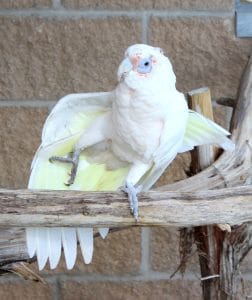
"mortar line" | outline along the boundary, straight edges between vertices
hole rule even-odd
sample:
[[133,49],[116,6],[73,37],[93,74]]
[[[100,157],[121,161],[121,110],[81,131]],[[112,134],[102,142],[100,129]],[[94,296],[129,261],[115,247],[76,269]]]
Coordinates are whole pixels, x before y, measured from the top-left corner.
[[52,0],[52,8],[55,9],[63,9],[62,1],[60,0]]
[[147,44],[148,44],[148,31],[149,15],[147,13],[143,13],[142,18],[142,43]]
[[[196,273],[192,271],[188,271],[183,275],[178,273],[172,278],[169,277],[173,274],[173,271],[162,272],[156,271],[149,271],[147,276],[142,274],[134,275],[125,275],[121,276],[117,274],[116,275],[96,274],[72,274],[66,273],[56,274],[62,281],[70,279],[78,281],[106,281],[117,282],[140,281],[144,282],[149,281],[172,280],[170,281],[185,279],[183,280],[196,281],[200,281],[201,275]],[[251,272],[247,271],[242,273],[243,279],[248,282],[252,282],[252,277]],[[55,275],[46,275],[45,278],[51,279],[49,278]]]
[[56,277],[55,280],[53,287],[53,294],[52,296],[53,300],[58,300],[62,299],[61,295],[60,294],[60,281],[58,277]]
[[50,100],[37,100],[33,99],[35,100],[0,100],[0,108],[2,107],[6,108],[10,108],[14,107],[18,108],[22,107],[35,108],[46,108],[51,109],[57,102],[58,101]]
[[223,18],[230,17],[234,15],[234,11],[210,11],[202,10],[198,11],[192,10],[193,11],[185,10],[134,10],[130,11],[124,10],[117,10],[113,11],[109,10],[100,10],[66,9],[62,7],[56,9],[34,9],[36,8],[28,9],[0,9],[0,16],[32,17],[33,16],[48,18],[73,19],[78,18],[96,18],[119,17],[138,18],[142,18],[143,15],[150,16],[166,18],[173,18],[182,17],[186,18],[197,17],[212,17]]
[[[28,283],[33,281],[31,279],[31,281],[20,277],[17,275],[11,274],[7,275],[7,274],[3,276],[0,276],[0,285],[3,284],[14,283],[18,284],[19,283],[25,283],[30,284]],[[51,284],[52,286],[55,283],[56,277],[59,274],[53,274],[49,276],[46,275],[46,276],[39,274],[41,277],[46,279],[47,283]]]
[[234,15],[234,11],[217,11],[197,10],[150,10],[145,12],[149,14],[149,16],[150,16],[166,18],[173,18],[182,17],[186,18],[197,17],[211,17],[224,18],[229,17]]
[[[186,272],[183,276],[177,274],[171,279],[170,277],[173,272],[168,271],[166,272],[150,271],[147,276],[139,274],[135,275],[125,274],[127,275],[114,274],[116,275],[96,274],[75,273],[77,274],[70,273],[66,273],[44,274],[42,276],[48,283],[53,284],[57,281],[59,282],[59,289],[60,287],[60,281],[65,281],[70,279],[74,281],[79,281],[83,282],[87,281],[91,282],[96,281],[106,281],[119,283],[122,282],[137,281],[141,281],[145,282],[149,281],[172,280],[170,281],[185,279],[183,280],[195,281],[199,280],[201,274],[194,274],[196,273],[191,271]],[[14,275],[8,275],[5,277],[0,277],[0,284],[14,283],[18,283],[27,282],[27,281],[21,278]],[[252,277],[251,272],[247,271],[242,273],[243,279],[248,282],[252,282]]]
[[70,279],[72,280],[79,281],[108,281],[117,283],[133,281],[140,281],[145,282],[150,281],[171,280],[171,281],[184,279],[192,281],[199,280],[200,274],[198,277],[192,272],[188,272],[182,277],[180,274],[176,275],[171,279],[172,272],[158,272],[150,271],[147,276],[145,274],[131,275],[123,275],[121,276],[117,274],[115,275],[90,274],[66,274],[68,273],[63,274],[59,274],[60,281],[66,281]]
[[140,273],[143,275],[149,272],[150,270],[150,228],[146,227],[143,227],[141,230],[141,256]]
[[[177,273],[172,279],[170,279],[170,275],[174,272],[172,271],[163,272],[153,271],[148,272],[148,276],[140,274],[117,274],[113,275],[103,274],[88,274],[80,272],[74,274],[70,272],[64,272],[52,274],[43,274],[41,275],[48,283],[53,284],[57,281],[66,280],[70,279],[84,281],[101,281],[122,282],[127,282],[132,280],[141,281],[149,281],[168,280],[175,280],[183,278],[190,280],[198,280],[194,272],[187,272],[183,277]],[[0,278],[0,284],[3,284],[11,282],[18,283],[23,281],[23,279],[14,275],[8,275],[8,276]]]

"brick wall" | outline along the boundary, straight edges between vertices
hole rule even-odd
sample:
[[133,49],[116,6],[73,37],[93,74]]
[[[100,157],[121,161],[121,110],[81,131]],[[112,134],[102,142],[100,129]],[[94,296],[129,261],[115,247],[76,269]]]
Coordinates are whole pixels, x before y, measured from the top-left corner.
[[[103,91],[111,90],[116,82],[116,70],[126,47],[134,43],[147,43],[162,47],[172,60],[177,77],[177,87],[184,92],[202,86],[210,86],[214,98],[225,96],[235,97],[241,73],[252,47],[252,41],[248,39],[236,39],[234,31],[234,4],[232,0],[155,0],[128,0],[124,1],[112,0],[0,0],[0,51],[1,55],[0,72],[0,141],[0,186],[5,187],[26,187],[31,159],[40,141],[41,128],[49,110],[62,95],[74,92]],[[201,299],[201,290],[196,256],[193,258],[183,279],[177,275],[170,281],[170,276],[179,263],[177,229],[151,228],[139,229],[134,228],[111,234],[104,242],[96,238],[93,264],[84,266],[79,255],[75,269],[67,272],[63,261],[55,272],[46,270],[42,273],[47,282],[46,286],[25,281],[15,276],[5,276],[0,278],[0,299],[155,299]],[[185,170],[188,166],[189,155],[182,155],[172,165],[159,184],[187,177]],[[247,294],[252,293],[252,257],[244,263],[242,274],[246,281]],[[227,127],[230,110],[215,106],[216,119]],[[36,269],[35,263],[32,268]]]

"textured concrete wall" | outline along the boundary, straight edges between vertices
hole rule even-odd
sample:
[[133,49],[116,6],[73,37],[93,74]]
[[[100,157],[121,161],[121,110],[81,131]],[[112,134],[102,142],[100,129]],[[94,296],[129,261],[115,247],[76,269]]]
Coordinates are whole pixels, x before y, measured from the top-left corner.
[[[202,86],[210,86],[214,98],[225,96],[235,97],[240,77],[252,47],[252,41],[248,39],[239,39],[235,38],[234,19],[234,4],[232,0],[145,0],[128,0],[124,1],[112,0],[0,0],[0,51],[1,55],[0,70],[0,169],[0,185],[4,187],[26,187],[31,159],[39,143],[42,125],[50,109],[59,97],[72,92],[104,91],[111,90],[115,85],[117,67],[127,46],[134,43],[147,43],[162,47],[173,62],[177,78],[177,87],[184,92]],[[79,255],[77,266],[70,273],[65,269],[64,261],[55,272],[47,270],[42,273],[48,284],[44,285],[25,281],[13,276],[0,277],[0,299],[161,299],[201,299],[201,294],[197,258],[193,258],[183,279],[178,276],[170,281],[170,276],[179,263],[177,229],[135,229],[110,234],[104,242],[96,238],[93,264],[84,266]],[[168,182],[185,178],[189,160],[189,155],[182,155],[176,160],[162,179],[161,183]],[[247,258],[243,268],[243,276],[246,280],[246,294],[252,294],[252,273],[251,258]],[[216,116],[223,126],[228,126],[229,109],[215,107]]]

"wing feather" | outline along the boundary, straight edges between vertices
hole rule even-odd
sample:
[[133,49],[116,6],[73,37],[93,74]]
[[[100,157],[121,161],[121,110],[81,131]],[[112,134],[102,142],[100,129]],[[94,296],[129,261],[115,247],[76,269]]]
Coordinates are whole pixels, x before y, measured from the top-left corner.
[[104,92],[99,93],[89,93],[71,94],[64,97],[60,99],[49,115],[44,125],[42,133],[42,145],[44,146],[48,144],[55,143],[56,141],[66,137],[71,136],[83,130],[87,125],[85,124],[86,120],[91,118],[99,112],[105,111],[111,108],[112,99],[114,98],[113,92]]
[[[78,190],[88,191],[101,190],[99,191],[111,190],[115,190],[122,185],[128,172],[128,166],[121,166],[110,170],[106,168],[106,163],[92,162],[88,158],[89,153],[85,154],[85,150],[81,155],[77,175],[74,184],[69,187],[64,184],[68,179],[70,169],[70,165],[59,163],[51,163],[47,160],[52,156],[63,156],[71,152],[78,138],[85,130],[97,117],[111,109],[113,93],[92,93],[90,94],[75,94],[69,95],[60,100],[47,119],[44,126],[42,136],[42,142],[33,160],[31,173],[28,186],[31,189]],[[62,228],[49,229],[27,229],[27,246],[30,257],[37,251],[39,267],[41,270],[44,266],[49,256],[50,268],[55,268],[59,261],[61,249],[61,240],[62,240],[67,268],[71,269],[75,263],[76,257],[76,229]],[[81,248],[85,262],[89,263],[91,261],[93,249],[93,239],[91,235],[92,228],[85,229],[79,231],[78,236],[81,244]],[[104,238],[109,229],[102,229],[101,234]]]
[[[191,110],[187,110],[188,118],[181,118],[181,122],[186,119],[186,126],[184,135],[180,134],[184,132],[177,124],[173,127],[169,124],[169,120],[167,120],[167,124],[164,128],[161,138],[161,143],[155,154],[155,159],[154,163],[150,169],[141,180],[139,184],[143,185],[143,190],[147,190],[155,183],[178,153],[185,152],[191,150],[196,146],[207,144],[216,144],[226,150],[232,151],[236,145],[227,137],[230,133],[226,130],[214,122],[206,118],[200,114]],[[182,127],[183,123],[181,123]]]
[[227,137],[230,133],[226,130],[214,122],[206,118],[200,114],[194,111],[190,110],[189,111],[187,125],[185,134],[181,148],[179,150],[180,153],[193,149],[196,146],[207,144],[216,144],[226,150],[232,151],[235,146],[233,142]]

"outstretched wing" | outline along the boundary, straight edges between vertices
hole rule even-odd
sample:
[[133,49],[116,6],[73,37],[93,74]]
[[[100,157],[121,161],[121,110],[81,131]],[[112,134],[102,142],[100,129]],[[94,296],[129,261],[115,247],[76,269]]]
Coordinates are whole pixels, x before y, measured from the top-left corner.
[[[98,191],[115,190],[122,185],[128,170],[128,166],[120,166],[114,169],[108,170],[105,163],[92,162],[90,159],[90,153],[85,153],[85,150],[81,155],[78,170],[74,184],[69,187],[64,184],[68,180],[70,169],[69,164],[59,163],[50,163],[48,159],[52,156],[64,156],[71,152],[77,140],[96,118],[111,109],[111,105],[113,98],[113,93],[92,93],[90,94],[75,94],[69,95],[61,99],[54,108],[45,123],[42,134],[42,142],[34,158],[28,188],[34,189],[75,190],[92,191]],[[49,257],[50,268],[55,268],[59,261],[61,253],[61,245],[64,249],[67,268],[71,269],[74,265],[76,258],[77,236],[79,240],[84,260],[87,264],[91,261],[93,250],[93,233],[92,228],[81,229],[51,228],[30,228],[26,230],[28,252],[31,257],[36,253],[38,262],[39,269],[43,269]],[[101,237],[106,237],[107,228],[100,228]]]
[[196,146],[207,144],[216,144],[225,150],[231,151],[235,148],[235,144],[227,137],[231,134],[226,130],[214,122],[206,118],[200,114],[194,111],[189,110],[188,119],[187,123],[186,130],[181,148],[179,150],[180,153],[191,150]]
[[[231,151],[235,148],[235,144],[227,137],[230,133],[220,126],[214,122],[206,118],[200,114],[192,110],[188,110],[188,115],[186,124],[186,128],[181,140],[181,135],[171,135],[168,131],[172,130],[169,126],[165,127],[163,135],[168,141],[161,143],[160,147],[157,153],[158,155],[152,167],[144,177],[141,180],[140,184],[143,185],[143,189],[146,190],[148,189],[155,183],[175,157],[177,153],[185,152],[191,150],[196,146],[204,145],[209,144],[215,144],[219,146],[225,150]],[[174,128],[174,130],[178,130],[177,124]],[[181,145],[178,147],[178,143]],[[180,119],[183,121],[183,118]]]
[[93,120],[93,116],[111,109],[111,107],[114,95],[113,92],[102,92],[100,93],[89,93],[71,94],[64,97],[58,101],[58,102],[51,112],[46,121],[42,133],[42,146],[46,146],[59,140],[70,136],[76,134],[81,131],[85,130],[87,123]]
[[[46,120],[42,132],[42,139],[40,147],[34,157],[32,167],[32,169],[39,153],[41,155],[47,151],[51,153],[58,145],[61,148],[61,152],[71,150],[74,143],[87,127],[94,121],[96,117],[110,110],[114,95],[113,92],[102,92],[100,93],[89,93],[71,94],[66,96],[59,100]],[[64,145],[65,149],[62,149],[62,145]]]

